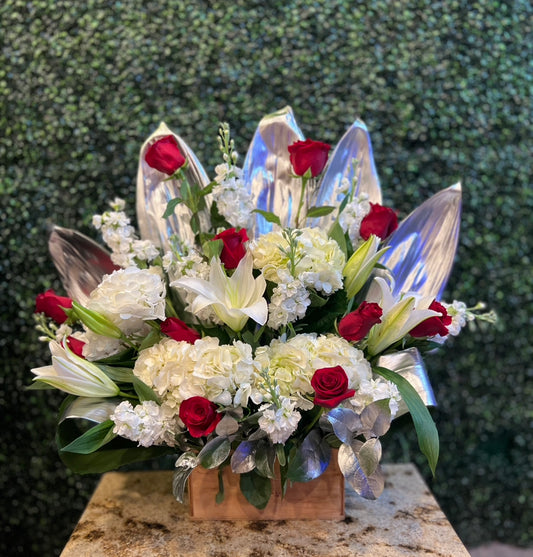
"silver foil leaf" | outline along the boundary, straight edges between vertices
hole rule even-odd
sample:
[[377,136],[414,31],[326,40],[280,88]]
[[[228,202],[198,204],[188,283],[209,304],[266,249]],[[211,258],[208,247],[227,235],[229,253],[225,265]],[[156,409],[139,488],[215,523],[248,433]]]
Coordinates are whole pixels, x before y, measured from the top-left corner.
[[376,401],[365,407],[361,413],[362,430],[366,437],[379,437],[384,435],[389,430],[391,422],[391,415],[388,398],[387,400]]
[[461,185],[458,183],[437,193],[421,205],[402,221],[397,229],[383,245],[392,247],[381,258],[380,263],[388,267],[394,276],[395,282],[393,294],[410,291],[425,296],[440,298],[450,274],[455,256],[458,240],[461,210]]
[[292,481],[305,482],[312,480],[323,474],[329,464],[331,456],[331,450],[329,445],[322,437],[318,430],[312,430],[297,449],[293,457],[291,458],[287,472],[287,478]]
[[[381,204],[382,198],[380,184],[375,165],[370,137],[367,127],[361,120],[356,120],[345,133],[337,145],[329,161],[319,185],[316,198],[313,203],[317,206],[339,206],[346,194],[338,192],[342,182],[346,178],[351,185],[354,179],[354,195],[358,196],[363,193],[367,193],[371,202]],[[334,212],[320,219],[321,226],[328,227],[338,215]]]
[[[365,444],[359,441],[353,441],[351,445],[343,443],[339,449],[338,458],[339,467],[349,485],[360,495],[364,498],[373,500],[378,498],[384,490],[384,476],[381,467],[378,465],[374,466],[377,458],[378,463],[381,455],[381,447],[378,440],[368,440]],[[368,445],[367,446],[361,456],[361,450],[364,445]]]
[[109,419],[122,399],[97,398],[89,397],[78,397],[66,408],[59,421],[60,423],[67,419],[85,419],[97,423],[101,423]]
[[249,472],[254,469],[256,465],[254,456],[257,444],[247,441],[242,441],[235,450],[231,458],[231,466],[232,472],[240,474]]
[[188,478],[196,466],[198,466],[199,462],[196,456],[191,453],[183,453],[175,463],[176,469],[174,473],[172,486],[173,494],[180,503],[184,503],[184,493]]
[[360,416],[352,410],[347,408],[338,407],[329,411],[327,415],[327,419],[332,425],[334,432],[338,439],[345,443],[351,443],[352,440],[363,428]]
[[[169,238],[175,234],[180,240],[190,244],[194,244],[194,234],[190,225],[191,212],[183,203],[179,204],[176,208],[173,215],[166,219],[162,217],[167,207],[168,202],[179,196],[180,181],[174,179],[169,180],[167,175],[149,166],[145,160],[145,154],[150,145],[163,137],[171,135],[176,138],[180,151],[186,158],[188,163],[186,168],[182,170],[185,177],[189,184],[198,184],[203,188],[209,183],[209,179],[204,169],[193,152],[181,137],[174,133],[162,122],[156,131],[145,141],[140,150],[137,178],[136,207],[138,225],[141,238],[150,241],[165,250],[169,248]],[[209,223],[209,213],[207,209],[199,213],[200,223],[203,229],[207,230]]]
[[198,455],[198,459],[203,467],[209,469],[215,468],[222,464],[230,454],[231,448],[231,443],[227,437],[214,437],[201,450]]
[[113,263],[108,252],[91,239],[75,230],[54,226],[49,237],[48,246],[53,262],[59,273],[63,285],[69,297],[85,306],[91,292],[99,285],[104,276],[120,268]]
[[[251,194],[256,208],[276,214],[280,218],[282,226],[293,226],[300,197],[301,183],[301,178],[294,178],[288,150],[290,144],[305,139],[296,122],[291,108],[287,106],[279,111],[263,117],[258,126],[248,150],[243,167],[243,178],[246,187]],[[261,215],[257,214],[253,233],[255,237],[270,232],[273,228],[273,224],[265,220]],[[304,215],[307,209],[304,202]]]
[[[392,354],[381,356],[378,361],[378,366],[389,369],[397,373],[406,379],[414,388],[427,406],[436,406],[437,404],[435,397],[422,357],[416,348],[411,348],[406,350]],[[398,417],[408,412],[407,406],[403,400],[399,403],[399,408],[395,417]]]

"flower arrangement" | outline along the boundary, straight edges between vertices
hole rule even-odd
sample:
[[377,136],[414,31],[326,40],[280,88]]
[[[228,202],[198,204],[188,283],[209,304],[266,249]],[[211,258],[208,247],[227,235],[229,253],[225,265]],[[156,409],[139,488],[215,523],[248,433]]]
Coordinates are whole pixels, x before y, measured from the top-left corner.
[[76,231],[55,227],[48,243],[68,296],[59,296],[50,290],[36,297],[36,326],[50,346],[51,365],[33,369],[33,388],[55,388],[68,393],[59,412],[57,439],[61,459],[77,473],[103,472],[129,463],[171,454],[177,458],[173,493],[181,501],[187,479],[195,467],[216,468],[228,466],[241,476],[241,489],[246,498],[262,509],[268,502],[275,461],[279,462],[283,484],[309,481],[321,475],[329,464],[333,448],[338,448],[338,464],[347,481],[362,497],[377,498],[385,486],[380,462],[382,437],[395,417],[409,411],[432,472],[436,469],[439,447],[437,431],[426,406],[435,403],[420,353],[437,347],[477,315],[460,301],[447,304],[439,299],[449,274],[456,249],[460,210],[460,186],[453,186],[433,196],[398,225],[396,212],[383,205],[368,132],[361,121],[354,122],[331,155],[329,144],[303,138],[289,107],[262,119],[241,169],[226,123],[218,130],[222,161],[212,182],[186,143],[163,124],[141,147],[137,184],[138,237],[119,198],[92,221],[111,253]]

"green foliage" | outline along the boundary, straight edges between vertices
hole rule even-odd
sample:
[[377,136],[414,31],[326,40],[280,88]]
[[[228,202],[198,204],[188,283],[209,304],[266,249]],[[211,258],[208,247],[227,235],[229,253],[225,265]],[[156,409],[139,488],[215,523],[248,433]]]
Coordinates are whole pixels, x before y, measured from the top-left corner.
[[[242,159],[260,117],[290,104],[305,135],[334,145],[357,116],[369,127],[385,200],[404,216],[433,193],[460,180],[464,191],[463,220],[457,260],[446,295],[474,305],[480,298],[500,314],[500,328],[479,328],[464,332],[445,352],[425,358],[440,406],[432,412],[440,432],[441,452],[436,479],[425,478],[462,539],[470,546],[492,539],[524,545],[532,544],[531,412],[533,347],[527,336],[532,285],[531,254],[533,195],[530,184],[530,99],[529,42],[531,3],[484,0],[439,2],[399,0],[358,3],[347,0],[233,0],[89,1],[85,2],[4,0],[0,8],[0,207],[0,323],[2,432],[0,488],[4,498],[0,551],[2,555],[59,555],[99,476],[77,476],[65,468],[54,447],[53,434],[61,393],[23,389],[32,380],[28,369],[49,363],[46,346],[37,342],[32,316],[35,294],[51,287],[64,294],[46,249],[47,231],[52,222],[98,238],[90,226],[91,217],[117,195],[126,199],[131,216],[134,212],[137,159],[140,146],[162,119],[186,140],[211,175],[219,157],[216,132],[220,121],[228,121]],[[415,460],[426,474],[411,428],[400,419],[384,444],[388,461]]]

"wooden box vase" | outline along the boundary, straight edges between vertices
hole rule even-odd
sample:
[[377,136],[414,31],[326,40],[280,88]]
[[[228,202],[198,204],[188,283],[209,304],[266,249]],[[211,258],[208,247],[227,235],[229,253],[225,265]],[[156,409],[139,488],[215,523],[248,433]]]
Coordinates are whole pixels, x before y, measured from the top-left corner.
[[288,485],[284,498],[282,494],[279,466],[276,466],[276,478],[272,480],[272,494],[267,506],[260,510],[249,503],[240,490],[240,475],[233,473],[229,467],[223,468],[224,500],[217,505],[215,499],[219,489],[218,469],[208,470],[198,466],[189,477],[190,518],[200,520],[278,520],[301,519],[344,519],[344,478],[338,466],[336,454],[332,454],[329,466],[323,474],[315,479],[304,483],[296,482]]

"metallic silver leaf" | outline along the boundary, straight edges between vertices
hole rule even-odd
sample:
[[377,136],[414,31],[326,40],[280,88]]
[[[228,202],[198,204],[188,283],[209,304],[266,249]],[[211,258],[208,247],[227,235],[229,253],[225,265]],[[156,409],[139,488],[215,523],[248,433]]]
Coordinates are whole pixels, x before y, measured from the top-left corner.
[[[339,206],[345,194],[339,194],[339,187],[345,177],[351,184],[355,176],[355,197],[365,192],[369,197],[370,202],[381,204],[382,198],[379,180],[375,166],[370,136],[366,125],[360,120],[356,120],[348,129],[339,142],[330,158],[318,188],[316,198],[312,203],[317,206]],[[328,228],[338,214],[334,212],[320,219],[320,226]],[[353,165],[355,159],[358,163]]]
[[370,404],[364,408],[360,415],[362,426],[362,430],[366,437],[379,437],[384,435],[389,430],[391,421],[391,415],[388,398],[387,400],[377,401]]
[[226,413],[221,420],[217,425],[215,431],[218,436],[228,436],[233,434],[237,432],[239,428],[239,425],[236,419]]
[[75,230],[54,226],[49,237],[48,246],[53,261],[58,271],[64,287],[69,297],[83,305],[87,302],[90,294],[100,283],[104,276],[120,268],[113,263],[108,252],[91,239]]
[[255,458],[254,456],[257,444],[246,441],[242,441],[235,450],[231,458],[231,466],[232,472],[240,474],[249,472],[256,467]]
[[440,297],[446,285],[454,261],[458,240],[461,210],[461,185],[459,183],[439,192],[427,200],[402,221],[398,228],[383,245],[392,247],[383,256],[379,262],[391,269],[395,279],[394,294],[410,291],[425,296]]
[[[255,207],[264,211],[272,212],[280,218],[282,226],[293,226],[296,212],[300,197],[301,178],[293,178],[288,149],[289,145],[299,140],[303,140],[304,136],[297,125],[291,108],[287,106],[279,111],[263,117],[258,126],[247,153],[243,168],[243,177],[245,185],[252,195]],[[273,224],[266,221],[262,216],[257,214],[253,233],[255,237],[270,232],[273,228]],[[308,208],[304,204],[304,211]]]
[[180,503],[184,503],[184,493],[188,478],[196,466],[198,466],[199,462],[198,458],[192,453],[183,453],[175,463],[176,469],[174,473],[172,485],[173,494]]
[[373,438],[366,441],[360,448],[357,455],[362,469],[367,477],[375,473],[379,465],[381,459],[382,451],[380,440],[376,438]]
[[[435,397],[422,357],[416,348],[412,348],[392,354],[381,356],[378,361],[378,366],[392,370],[408,380],[415,389],[427,406],[436,406],[437,404]],[[398,417],[408,412],[406,405],[402,400],[399,405],[399,409],[396,415]]]
[[[355,441],[350,445],[343,443],[339,449],[338,458],[339,467],[349,485],[360,495],[364,498],[373,500],[378,498],[383,491],[384,485],[384,477],[380,466],[377,466],[372,474],[368,475],[366,474],[358,457],[360,450],[363,445],[360,441]],[[373,454],[371,449],[363,456],[365,465],[372,469],[368,460],[369,454]]]
[[65,410],[60,419],[60,423],[67,419],[85,419],[97,423],[101,423],[109,419],[111,415],[121,401],[121,399],[98,398],[88,397],[77,397]]
[[306,437],[290,460],[287,472],[287,478],[292,481],[305,482],[318,478],[325,471],[329,464],[331,456],[331,450],[329,445],[322,437],[318,430],[312,430]]
[[[148,148],[151,144],[165,136],[172,135],[176,138],[180,151],[186,158],[188,163],[183,172],[189,184],[199,184],[203,189],[209,182],[209,178],[194,153],[180,136],[174,133],[162,122],[158,128],[145,142],[140,150],[137,178],[136,206],[139,231],[142,239],[147,240],[164,249],[168,249],[170,236],[175,234],[180,240],[194,244],[194,235],[190,225],[191,211],[183,204],[179,204],[176,208],[173,215],[166,219],[162,217],[169,201],[179,196],[180,181],[173,179],[168,181],[168,176],[149,166],[145,161],[145,155]],[[209,224],[209,212],[205,210],[199,213],[202,228],[206,231]]]
[[231,443],[227,437],[214,437],[201,450],[198,455],[198,459],[203,467],[209,469],[215,468],[222,464],[230,454],[231,448]]
[[350,444],[355,436],[363,429],[360,416],[352,410],[347,408],[338,407],[329,411],[327,415],[327,419],[331,424],[335,434],[341,442]]

